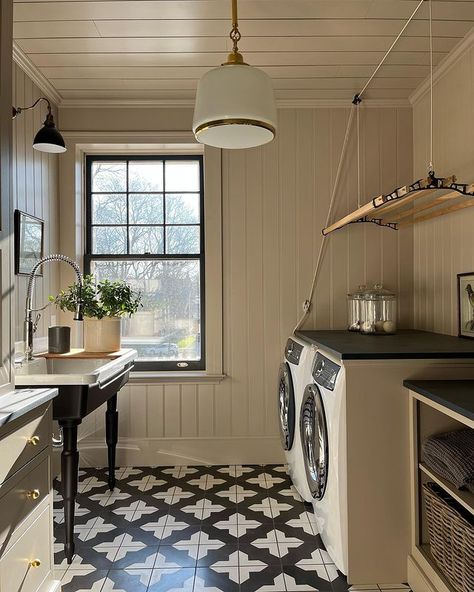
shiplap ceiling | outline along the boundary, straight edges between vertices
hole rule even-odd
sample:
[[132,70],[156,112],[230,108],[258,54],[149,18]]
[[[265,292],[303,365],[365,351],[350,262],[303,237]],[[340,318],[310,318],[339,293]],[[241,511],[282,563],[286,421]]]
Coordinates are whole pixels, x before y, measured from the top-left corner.
[[[224,61],[230,46],[230,0],[90,1],[15,0],[14,35],[17,44],[65,100],[152,100],[184,103],[193,101],[197,81],[204,72]],[[240,47],[247,62],[265,70],[273,78],[277,99],[282,101],[350,99],[363,85],[417,4],[417,0],[239,0],[241,40]],[[427,2],[420,10],[366,93],[366,98],[391,100],[407,98],[429,72]],[[437,65],[474,26],[474,1],[433,0],[434,61]]]

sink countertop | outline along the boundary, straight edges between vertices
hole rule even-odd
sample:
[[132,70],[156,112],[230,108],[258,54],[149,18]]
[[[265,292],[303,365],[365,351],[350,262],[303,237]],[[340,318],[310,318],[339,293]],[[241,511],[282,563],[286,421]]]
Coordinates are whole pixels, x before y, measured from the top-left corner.
[[420,394],[437,403],[469,419],[474,421],[474,380],[407,380],[403,382],[405,387]]
[[342,360],[435,359],[474,359],[474,340],[465,339],[431,332],[411,330],[403,330],[394,335],[363,335],[357,332],[341,331],[307,331],[303,330],[295,332],[297,336],[306,341],[328,350]]
[[123,349],[111,354],[106,352],[85,356],[84,350],[74,350],[67,354],[56,354],[46,357],[40,354],[36,355],[33,360],[25,362],[17,369],[15,378],[16,386],[35,387],[48,387],[53,388],[68,385],[81,385],[86,386],[96,384],[102,385],[108,380],[112,378],[119,372],[131,367],[138,355],[135,349]]
[[0,397],[0,427],[24,415],[34,409],[55,398],[58,394],[58,390],[54,388],[41,388],[27,389],[17,389]]

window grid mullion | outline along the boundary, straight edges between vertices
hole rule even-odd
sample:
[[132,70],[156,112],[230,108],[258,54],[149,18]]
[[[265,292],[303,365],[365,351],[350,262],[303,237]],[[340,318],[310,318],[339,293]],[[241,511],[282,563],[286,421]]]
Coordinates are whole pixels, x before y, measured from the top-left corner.
[[129,200],[129,159],[127,159],[126,164],[126,187],[127,191],[126,196],[126,218],[127,226],[126,230],[127,236],[127,254],[130,254],[130,223]]
[[167,255],[167,232],[166,228],[167,224],[166,211],[166,190],[165,167],[166,161],[167,160],[163,159],[162,164],[162,181],[163,193],[162,197],[163,209],[163,221],[164,225],[163,230],[163,253]]
[[[195,194],[199,196],[200,190],[188,191],[178,191],[173,191],[131,191],[128,193],[134,194],[155,195],[159,194],[176,195],[193,195]],[[126,195],[127,191],[109,191],[111,192],[103,191],[90,191],[91,195]]]
[[[165,226],[174,227],[200,227],[200,223],[172,223],[168,224],[150,223],[144,224],[146,223],[133,223],[135,224],[128,224],[133,227],[135,226],[140,227],[161,227]],[[121,223],[123,224],[117,223],[97,223],[95,224],[91,224],[92,227],[123,227],[127,225],[126,223]]]

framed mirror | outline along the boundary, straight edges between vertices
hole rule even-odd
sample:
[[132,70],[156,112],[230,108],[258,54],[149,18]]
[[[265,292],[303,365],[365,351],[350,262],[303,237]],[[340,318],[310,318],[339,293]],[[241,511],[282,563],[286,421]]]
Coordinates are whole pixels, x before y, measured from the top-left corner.
[[14,217],[14,221],[15,227],[14,231],[15,239],[15,274],[24,275],[28,275],[31,271],[33,267],[43,256],[43,244],[44,222],[40,219],[19,210],[15,210]]

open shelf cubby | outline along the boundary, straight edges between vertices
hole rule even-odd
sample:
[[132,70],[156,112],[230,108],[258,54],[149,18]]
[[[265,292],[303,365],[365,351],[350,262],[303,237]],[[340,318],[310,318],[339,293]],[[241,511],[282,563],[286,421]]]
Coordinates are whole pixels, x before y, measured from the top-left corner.
[[408,561],[409,582],[414,592],[457,592],[439,567],[431,552],[424,497],[423,492],[423,485],[428,482],[434,482],[474,517],[474,494],[467,490],[459,489],[452,483],[428,467],[423,458],[422,444],[428,436],[466,428],[474,429],[474,422],[471,418],[444,405],[418,392],[410,390],[410,435],[411,477],[411,514],[412,518],[411,551]]

